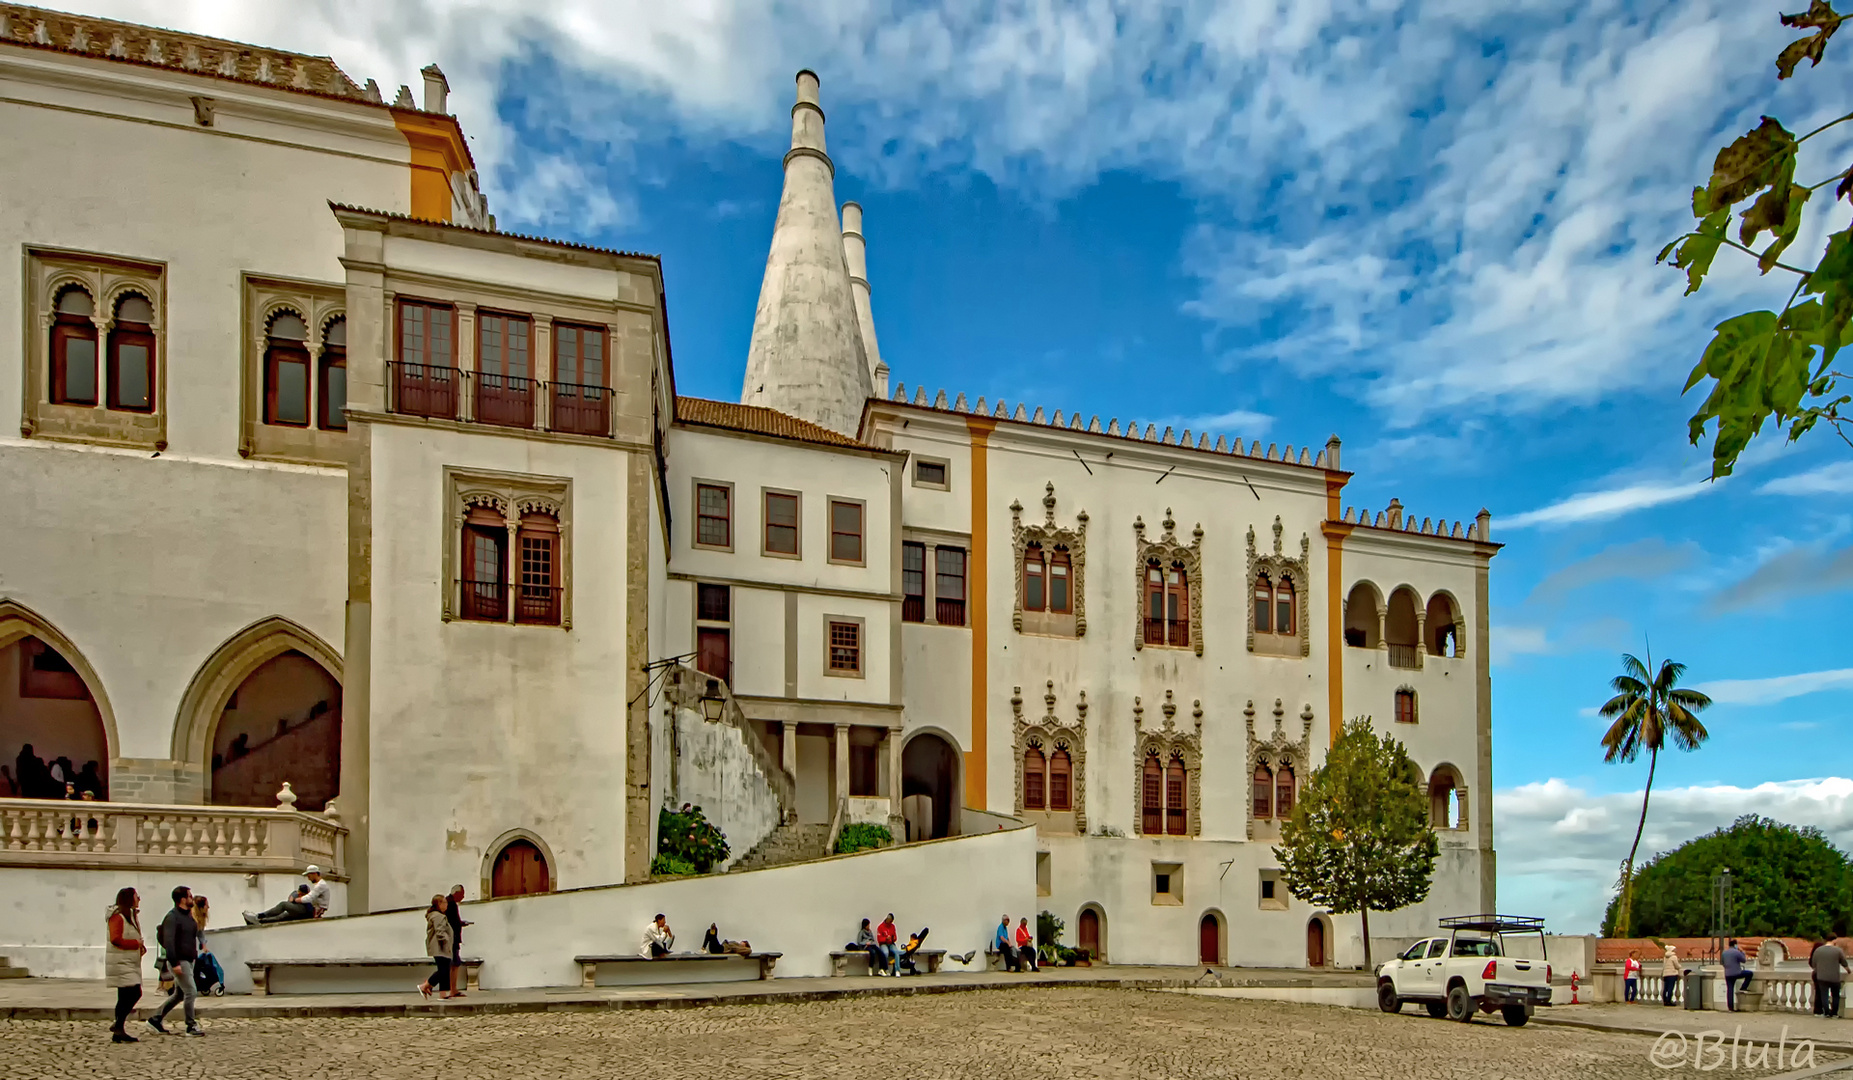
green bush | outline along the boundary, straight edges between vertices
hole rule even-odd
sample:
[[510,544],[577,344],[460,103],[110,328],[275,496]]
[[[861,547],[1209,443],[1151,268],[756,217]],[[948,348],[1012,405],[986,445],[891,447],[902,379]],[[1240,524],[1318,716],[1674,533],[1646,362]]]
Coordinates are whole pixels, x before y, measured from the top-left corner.
[[700,873],[695,866],[686,860],[671,855],[659,854],[652,861],[650,872],[653,877],[682,876],[694,875]]
[[1044,910],[1038,914],[1036,923],[1037,927],[1037,940],[1039,948],[1050,948],[1059,946],[1061,936],[1066,924],[1051,912]]
[[707,821],[700,807],[690,807],[686,803],[681,811],[672,811],[666,808],[660,812],[657,845],[659,857],[667,856],[690,865],[695,873],[706,873],[729,856],[730,849],[726,839],[718,827]]
[[834,853],[843,854],[886,846],[892,843],[892,834],[886,826],[866,823],[853,823],[844,825],[840,831]]

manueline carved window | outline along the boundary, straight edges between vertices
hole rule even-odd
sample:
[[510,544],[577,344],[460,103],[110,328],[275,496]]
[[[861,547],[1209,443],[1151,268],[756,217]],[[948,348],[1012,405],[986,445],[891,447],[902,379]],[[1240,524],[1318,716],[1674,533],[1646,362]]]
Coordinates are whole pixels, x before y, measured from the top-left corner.
[[1043,523],[1024,524],[1022,503],[1012,502],[1012,528],[1017,574],[1013,625],[1017,632],[1069,637],[1085,636],[1087,626],[1084,582],[1087,511],[1078,511],[1073,528],[1056,524],[1056,492],[1052,480],[1045,487]]
[[1183,544],[1176,535],[1176,522],[1167,508],[1160,539],[1147,541],[1142,517],[1134,520],[1140,602],[1135,647],[1157,646],[1193,649],[1199,657],[1203,654],[1202,544],[1204,533],[1200,524],[1193,530],[1191,544]]
[[1252,602],[1247,635],[1249,651],[1259,654],[1301,658],[1310,655],[1310,635],[1308,626],[1310,538],[1303,534],[1298,557],[1288,556],[1284,549],[1284,527],[1278,515],[1273,524],[1273,552],[1264,555],[1257,550],[1255,533],[1252,526],[1247,533],[1248,578],[1252,583]]

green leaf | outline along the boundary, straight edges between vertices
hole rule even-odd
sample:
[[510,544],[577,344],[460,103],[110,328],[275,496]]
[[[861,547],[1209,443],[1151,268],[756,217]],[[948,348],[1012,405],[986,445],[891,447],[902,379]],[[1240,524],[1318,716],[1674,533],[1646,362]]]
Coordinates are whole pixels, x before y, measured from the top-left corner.
[[1824,314],[1823,325],[1816,336],[1823,350],[1822,365],[1831,362],[1840,346],[1850,320],[1853,320],[1853,228],[1830,234],[1822,259],[1809,276],[1803,288],[1804,293],[1821,295]]
[[1781,15],[1783,25],[1795,28],[1811,28],[1816,32],[1792,42],[1782,50],[1776,62],[1779,72],[1779,79],[1786,79],[1792,76],[1795,69],[1803,59],[1809,59],[1815,67],[1820,63],[1826,42],[1838,29],[1845,16],[1838,15],[1828,0],[1813,0],[1807,13]]
[[1674,243],[1678,247],[1673,265],[1687,272],[1688,279],[1687,296],[1698,290],[1724,240],[1730,217],[1730,207],[1719,208],[1703,219],[1695,232]]

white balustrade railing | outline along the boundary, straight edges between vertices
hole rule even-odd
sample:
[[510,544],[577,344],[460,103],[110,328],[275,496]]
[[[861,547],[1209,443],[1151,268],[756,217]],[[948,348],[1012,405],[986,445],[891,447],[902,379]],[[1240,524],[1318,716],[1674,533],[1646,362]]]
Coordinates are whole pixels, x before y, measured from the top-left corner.
[[185,867],[251,872],[294,871],[308,864],[322,865],[335,878],[345,878],[345,830],[334,817],[280,808],[163,805],[0,799],[0,865],[81,868],[152,868]]
[[1750,990],[1762,992],[1761,1011],[1800,1012],[1812,1012],[1814,1005],[1814,989],[1812,979],[1778,975],[1767,976],[1759,970],[1754,976],[1750,985]]

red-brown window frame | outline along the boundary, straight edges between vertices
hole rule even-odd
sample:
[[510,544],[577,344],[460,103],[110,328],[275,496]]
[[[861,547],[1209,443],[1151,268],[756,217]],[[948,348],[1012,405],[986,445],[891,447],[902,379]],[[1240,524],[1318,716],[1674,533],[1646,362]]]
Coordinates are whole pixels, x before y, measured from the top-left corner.
[[[121,318],[120,310],[131,296],[139,298],[153,307],[153,300],[137,292],[126,292],[115,300],[117,316],[108,334],[106,383],[107,387],[107,407],[112,410],[148,414],[155,412],[158,407],[157,373],[159,369],[158,349],[152,323],[128,322]],[[123,369],[122,348],[138,344],[145,348],[147,402],[146,406],[122,404],[120,393]]]
[[[829,562],[860,565],[865,561],[865,540],[866,518],[864,505],[860,502],[840,499],[830,499],[828,503],[828,522],[830,533]],[[857,516],[854,531],[839,529],[837,513],[839,508],[852,509]],[[853,557],[839,555],[839,538],[854,538],[855,552]]]
[[[795,493],[766,491],[764,495],[764,548],[767,553],[785,556],[799,556],[801,552],[801,497]],[[773,508],[776,500],[784,500],[791,508],[791,519],[789,523],[774,521]],[[774,529],[789,530],[790,542],[788,550],[774,542]]]
[[[969,554],[964,548],[947,545],[934,548],[935,617],[937,624],[945,626],[965,626],[967,622],[966,593],[969,570]],[[956,590],[956,596],[947,594]]]
[[1048,775],[1049,773],[1048,796],[1049,810],[1057,812],[1073,811],[1072,762],[1067,750],[1056,749],[1049,757]]
[[1260,633],[1273,633],[1274,588],[1268,576],[1263,573],[1256,576],[1253,588],[1253,608],[1251,615],[1255,632]]
[[1275,587],[1274,608],[1274,633],[1291,636],[1297,634],[1297,596],[1291,576],[1283,575],[1280,584]]
[[[349,428],[346,416],[346,363],[347,355],[345,342],[346,320],[344,316],[330,319],[322,329],[323,347],[318,367],[316,389],[317,399],[316,406],[317,426],[324,430],[345,431]],[[335,369],[342,372],[342,389],[338,395],[330,388],[330,376]],[[342,343],[333,343],[328,339],[337,324],[341,327]],[[331,401],[335,401],[334,408],[339,420],[331,418]]]
[[1283,764],[1275,776],[1275,788],[1274,811],[1276,816],[1283,821],[1291,816],[1296,798],[1296,780],[1293,767]]
[[[508,618],[509,545],[506,519],[499,512],[478,505],[469,510],[462,529],[459,618],[472,621],[506,622]],[[492,581],[474,579],[477,568],[475,545],[472,541],[476,537],[481,537],[493,543],[499,554],[496,579]]]
[[1257,764],[1253,774],[1251,787],[1252,815],[1257,821],[1273,818],[1273,796],[1274,792],[1273,775],[1265,764]]
[[[266,329],[263,382],[264,390],[263,422],[268,425],[307,428],[314,422],[315,407],[313,400],[315,374],[308,346],[309,325],[297,312],[279,311],[272,315]],[[301,369],[304,396],[302,421],[281,419],[278,406],[281,367],[285,363],[298,364]],[[302,323],[305,336],[300,340],[275,336],[276,322],[286,314]]]
[[[398,367],[393,389],[393,410],[404,414],[454,419],[457,414],[460,374],[457,369],[458,343],[458,317],[454,304],[400,297],[396,302],[394,329],[395,344],[394,353]],[[419,313],[421,346],[415,355],[407,353],[406,315],[412,312]],[[439,325],[439,312],[444,315],[448,348],[442,355],[431,348],[433,326]],[[415,391],[419,403],[430,407],[413,408],[404,400],[408,389]],[[407,372],[407,365],[419,367],[418,373]],[[441,376],[432,374],[434,368],[448,373]]]
[[[561,580],[561,565],[563,534],[558,521],[552,514],[533,511],[522,514],[516,533],[514,553],[514,621],[526,625],[561,625],[564,590]],[[530,582],[526,554],[530,539],[537,542],[544,539],[548,545],[544,581]]]
[[[923,542],[903,541],[903,602],[902,617],[904,622],[924,623],[927,574],[926,557],[927,547]],[[918,570],[909,567],[909,561],[918,557]]]
[[1415,691],[1407,689],[1395,690],[1394,701],[1395,722],[1413,724],[1417,722],[1417,716],[1416,707],[1417,703]]
[[[861,624],[853,621],[829,620],[827,626],[827,664],[830,671],[858,675],[863,673],[862,660]],[[847,665],[838,663],[838,649],[847,650],[850,661]],[[838,643],[838,628],[849,630],[850,638],[844,643]]]
[[[49,399],[54,404],[94,407],[100,400],[100,350],[97,327],[92,317],[72,313],[56,312],[49,339],[50,380]],[[88,399],[75,399],[68,395],[68,374],[70,366],[68,343],[73,340],[86,341],[91,345],[90,372],[91,393]],[[80,292],[90,301],[93,314],[95,310],[95,299],[87,289],[73,285],[59,291],[54,303],[54,311],[65,295],[71,292]]]
[[1142,768],[1142,790],[1141,794],[1142,824],[1141,832],[1146,835],[1162,835],[1164,830],[1163,801],[1163,768],[1156,753],[1147,753]]
[[1188,792],[1189,780],[1188,771],[1181,758],[1174,754],[1165,769],[1165,803],[1166,835],[1188,835]]
[[[552,343],[553,381],[551,429],[560,432],[591,435],[609,435],[610,405],[611,353],[608,327],[598,325],[557,321],[553,324]],[[585,342],[595,339],[599,344],[597,380],[587,378]],[[576,348],[569,353],[565,348],[566,330],[573,331]],[[563,369],[574,378],[562,378]]]
[[[732,548],[732,488],[725,484],[697,482],[695,489],[695,546],[705,548]],[[724,504],[722,514],[709,513],[703,504],[703,496],[710,493],[718,493]],[[719,540],[705,539],[703,533],[703,526],[718,521],[721,535]]]
[[[1072,614],[1074,607],[1074,582],[1071,556],[1066,548],[1058,545],[1050,555],[1046,587],[1048,591],[1049,611],[1058,614]],[[1058,600],[1055,583],[1062,581],[1062,594]]]
[[1048,599],[1048,583],[1045,556],[1041,544],[1033,542],[1025,546],[1024,563],[1023,610],[1028,611],[1043,611],[1047,609]]
[[[475,419],[479,422],[527,429],[533,426],[534,370],[534,334],[532,317],[524,314],[479,308],[476,321]],[[511,369],[510,354],[511,328],[525,327],[522,365],[519,373]],[[492,333],[496,339],[493,348],[490,343]]]
[[1047,759],[1040,748],[1032,746],[1025,750],[1022,765],[1024,772],[1024,810],[1029,811],[1042,811],[1047,809]]

